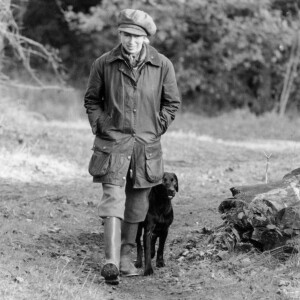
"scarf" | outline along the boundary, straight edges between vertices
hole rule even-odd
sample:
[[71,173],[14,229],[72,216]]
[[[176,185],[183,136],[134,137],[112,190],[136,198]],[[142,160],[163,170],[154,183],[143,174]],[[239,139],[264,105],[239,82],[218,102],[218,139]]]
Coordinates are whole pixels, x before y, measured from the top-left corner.
[[122,47],[121,49],[123,58],[124,58],[131,68],[135,71],[139,69],[143,64],[145,60],[146,56],[146,46],[143,44],[142,48],[140,52],[136,54],[127,54],[123,46]]

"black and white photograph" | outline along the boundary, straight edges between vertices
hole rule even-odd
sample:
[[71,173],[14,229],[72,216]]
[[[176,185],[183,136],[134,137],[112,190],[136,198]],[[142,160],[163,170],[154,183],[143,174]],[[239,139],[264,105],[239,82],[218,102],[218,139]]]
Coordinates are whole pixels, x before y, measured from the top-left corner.
[[300,0],[0,0],[0,300],[300,300]]

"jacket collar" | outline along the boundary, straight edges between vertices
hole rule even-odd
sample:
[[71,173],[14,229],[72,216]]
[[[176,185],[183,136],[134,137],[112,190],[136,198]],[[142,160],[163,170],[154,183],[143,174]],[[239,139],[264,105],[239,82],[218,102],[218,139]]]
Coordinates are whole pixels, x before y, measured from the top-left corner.
[[[146,45],[146,49],[147,53],[146,54],[145,63],[150,63],[153,65],[157,66],[161,66],[161,58],[160,58],[156,49],[149,45]],[[111,63],[117,60],[122,60],[124,61],[121,50],[121,44],[118,45],[118,46],[111,50],[108,54],[107,60],[105,60],[109,63]]]

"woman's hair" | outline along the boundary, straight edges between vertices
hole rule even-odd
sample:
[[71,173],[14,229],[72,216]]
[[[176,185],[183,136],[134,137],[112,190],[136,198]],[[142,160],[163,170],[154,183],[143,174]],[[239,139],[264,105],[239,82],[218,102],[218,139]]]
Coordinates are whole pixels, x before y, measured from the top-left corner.
[[[144,36],[144,43],[146,44],[150,44],[150,41],[147,36]],[[120,34],[123,32],[120,30],[118,30],[118,33]]]

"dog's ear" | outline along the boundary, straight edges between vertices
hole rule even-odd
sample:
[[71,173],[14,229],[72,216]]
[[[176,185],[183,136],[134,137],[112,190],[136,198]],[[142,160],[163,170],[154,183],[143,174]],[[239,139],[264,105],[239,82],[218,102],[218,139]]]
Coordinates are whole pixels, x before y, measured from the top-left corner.
[[176,181],[175,189],[177,193],[179,190],[179,185],[177,176],[174,172],[173,175]]

